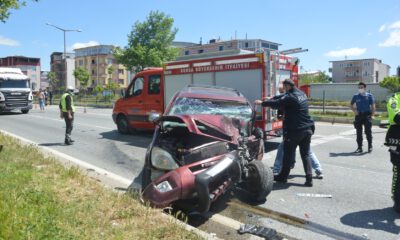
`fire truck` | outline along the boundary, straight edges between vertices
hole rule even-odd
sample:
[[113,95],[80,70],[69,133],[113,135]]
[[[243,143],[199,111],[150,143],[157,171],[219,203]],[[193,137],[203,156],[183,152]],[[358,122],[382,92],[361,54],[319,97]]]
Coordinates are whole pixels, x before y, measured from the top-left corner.
[[[278,94],[278,83],[289,77],[298,85],[298,58],[280,54],[275,51],[267,51],[256,53],[241,50],[228,55],[218,56],[218,54],[201,57],[197,56],[192,58],[184,56],[176,61],[166,63],[163,68],[149,68],[137,73],[129,86],[123,92],[123,97],[115,102],[113,113],[113,119],[120,133],[128,133],[135,129],[154,129],[154,124],[149,119],[150,113],[163,113],[165,108],[176,92],[189,85],[213,85],[231,88],[238,90],[252,103],[257,99],[261,99]],[[278,119],[276,110],[255,106],[257,113],[257,126],[270,136],[279,135],[282,128],[282,121]]]

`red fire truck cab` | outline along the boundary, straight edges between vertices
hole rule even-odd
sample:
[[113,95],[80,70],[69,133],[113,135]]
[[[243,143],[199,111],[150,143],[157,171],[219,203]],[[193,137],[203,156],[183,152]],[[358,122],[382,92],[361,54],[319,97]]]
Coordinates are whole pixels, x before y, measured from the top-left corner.
[[[289,56],[281,55],[275,52],[266,51],[261,53],[237,53],[225,56],[210,56],[194,59],[183,59],[167,63],[163,68],[148,68],[136,74],[129,86],[125,89],[123,97],[116,101],[113,111],[113,119],[120,133],[128,133],[135,129],[154,129],[154,123],[148,119],[151,112],[162,115],[168,103],[178,91],[189,85],[197,84],[202,85],[216,85],[236,89],[242,93],[250,102],[277,94],[279,82],[291,77],[297,85],[298,79],[298,69],[297,65],[298,59]],[[277,117],[276,111],[255,106],[257,113],[257,126],[264,130],[268,135],[278,135],[283,123]]]

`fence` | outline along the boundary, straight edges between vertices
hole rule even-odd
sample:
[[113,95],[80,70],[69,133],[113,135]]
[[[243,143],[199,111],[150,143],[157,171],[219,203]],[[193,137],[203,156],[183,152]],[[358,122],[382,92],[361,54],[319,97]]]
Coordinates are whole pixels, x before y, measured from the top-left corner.
[[[340,101],[350,101],[354,94],[358,93],[358,83],[334,83],[330,84],[310,84],[310,98],[313,99]],[[367,91],[373,94],[377,102],[386,101],[388,97],[392,94],[388,89],[380,87],[378,83],[371,83],[367,85]]]

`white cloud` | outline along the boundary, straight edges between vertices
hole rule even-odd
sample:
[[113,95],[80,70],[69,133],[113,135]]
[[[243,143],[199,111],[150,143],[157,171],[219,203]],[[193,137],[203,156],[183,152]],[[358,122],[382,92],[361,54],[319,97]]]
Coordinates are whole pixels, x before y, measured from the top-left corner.
[[379,28],[379,32],[382,32],[386,30],[386,25],[384,24]]
[[[391,32],[390,33],[389,38],[387,39],[383,42],[378,44],[379,47],[400,47],[400,30],[395,30]],[[400,25],[400,22],[398,22],[399,23]]]
[[0,37],[0,45],[4,45],[8,46],[15,47],[20,45],[18,41],[14,40],[1,36]]
[[365,53],[368,50],[365,48],[361,48],[355,47],[357,48],[340,49],[342,50],[329,51],[329,52],[325,54],[325,56],[332,57],[337,57],[354,56],[359,56]]
[[398,21],[393,23],[387,28],[390,29],[400,29],[400,21]]
[[98,42],[94,41],[90,41],[86,43],[76,43],[72,45],[72,49],[76,49],[88,47],[100,45]]

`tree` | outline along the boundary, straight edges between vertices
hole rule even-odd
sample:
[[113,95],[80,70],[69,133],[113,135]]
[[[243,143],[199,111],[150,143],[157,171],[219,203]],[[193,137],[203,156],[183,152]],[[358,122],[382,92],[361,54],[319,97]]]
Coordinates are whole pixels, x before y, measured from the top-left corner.
[[177,28],[172,28],[174,20],[163,12],[155,11],[151,11],[145,22],[136,22],[132,28],[132,30],[128,36],[128,45],[122,49],[118,47],[114,49],[114,54],[118,62],[124,65],[129,70],[133,70],[136,72],[142,71],[145,67],[160,67],[165,62],[175,59],[178,54],[179,50],[171,46],[177,32]]
[[394,76],[390,77],[390,76],[386,77],[385,76],[384,80],[379,83],[379,84],[381,87],[389,89],[390,91],[394,93],[400,91],[400,77]]
[[94,89],[93,90],[94,93],[96,98],[96,104],[98,100],[98,94],[103,92],[104,90],[103,86],[99,85],[96,85]]
[[85,89],[84,90],[85,100],[84,99],[85,104],[84,109],[84,113],[86,113],[86,95],[87,87],[89,80],[90,77],[89,72],[82,68],[78,68],[74,70],[73,74],[74,76],[80,83],[81,88]]
[[47,76],[47,77],[49,81],[49,83],[52,88],[52,90],[55,90],[57,87],[57,85],[59,81],[59,79],[57,79],[57,77],[55,73],[56,72],[49,72]]
[[[26,6],[26,1],[24,0],[1,0],[0,3],[0,21],[4,23],[6,22],[10,15],[10,10],[13,9],[17,10],[18,9],[23,6]],[[31,1],[38,2],[38,0],[37,0],[33,0]]]
[[87,87],[90,75],[89,74],[85,69],[81,68],[78,68],[74,70],[73,74],[76,79],[80,82],[80,86],[84,89],[88,88]]
[[299,85],[307,85],[313,83],[329,83],[329,77],[325,72],[320,72],[317,74],[306,74],[308,73],[302,74],[300,76]]
[[109,79],[108,83],[112,81],[112,75],[115,69],[114,68],[112,65],[109,65],[107,68],[107,72],[109,75]]

